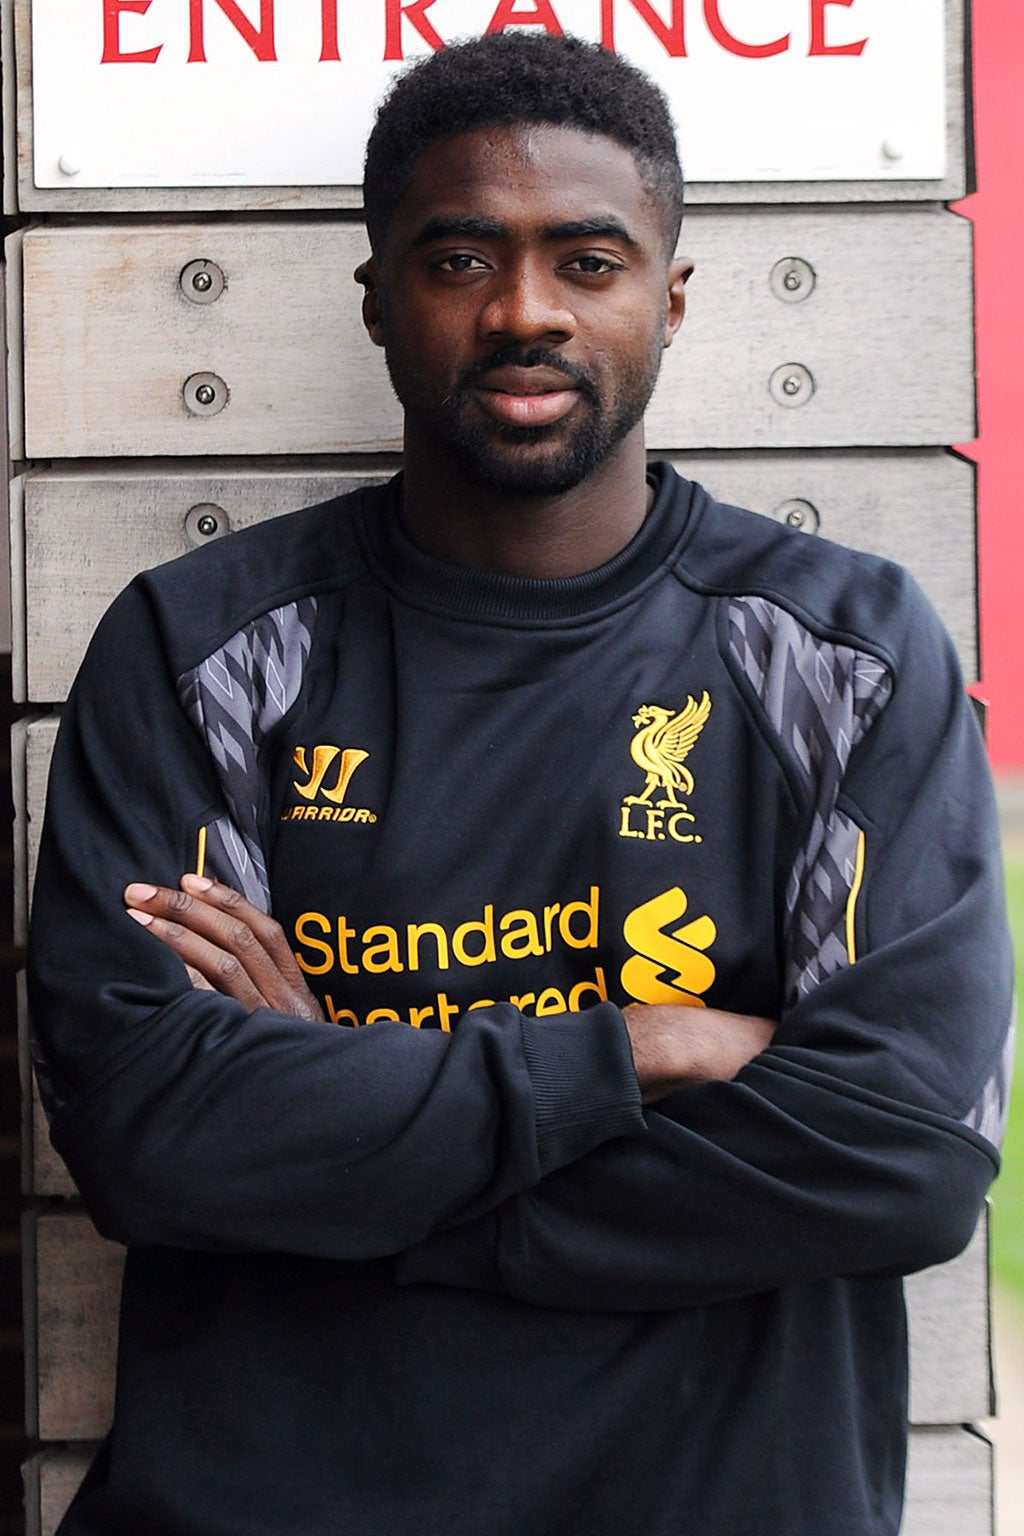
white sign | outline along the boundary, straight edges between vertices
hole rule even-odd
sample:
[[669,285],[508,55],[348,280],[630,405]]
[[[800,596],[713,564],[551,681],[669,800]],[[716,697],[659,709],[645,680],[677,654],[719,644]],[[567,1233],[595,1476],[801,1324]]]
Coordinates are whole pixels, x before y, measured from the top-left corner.
[[685,173],[691,181],[942,180],[946,170],[945,31],[942,0],[32,0],[35,184],[42,188],[359,186],[363,151],[375,106],[400,64],[460,38],[517,27],[572,33],[602,43],[644,67],[668,93],[678,124]]

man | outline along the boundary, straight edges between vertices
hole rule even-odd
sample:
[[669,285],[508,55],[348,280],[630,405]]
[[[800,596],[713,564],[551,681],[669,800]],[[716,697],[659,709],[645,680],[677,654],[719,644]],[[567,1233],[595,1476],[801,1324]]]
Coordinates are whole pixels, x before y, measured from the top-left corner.
[[101,625],[66,713],[54,763],[35,903],[32,995],[53,1133],[102,1231],[128,1244],[115,1427],[63,1529],[68,1533],[534,1536],[893,1536],[900,1522],[906,1407],[902,1274],[960,1250],[994,1171],[1011,983],[985,759],[947,638],[904,573],[725,506],[643,457],[642,413],[684,309],[679,170],[666,105],[646,80],[613,56],[569,40],[503,36],[456,47],[409,72],[383,107],[367,154],[364,316],[407,414],[403,479],[253,530],[135,581]]

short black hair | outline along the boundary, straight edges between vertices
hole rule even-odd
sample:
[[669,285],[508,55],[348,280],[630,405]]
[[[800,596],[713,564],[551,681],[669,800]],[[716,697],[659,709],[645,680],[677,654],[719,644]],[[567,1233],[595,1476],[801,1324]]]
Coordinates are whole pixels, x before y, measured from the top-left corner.
[[674,250],[682,217],[683,179],[671,115],[665,95],[645,73],[601,46],[572,36],[513,32],[486,36],[450,46],[422,59],[397,78],[380,107],[368,142],[364,173],[364,202],[371,247],[380,254],[395,210],[410,181],[418,158],[432,141],[484,127],[535,124],[570,127],[612,139],[633,152],[645,189],[661,210],[667,244]]

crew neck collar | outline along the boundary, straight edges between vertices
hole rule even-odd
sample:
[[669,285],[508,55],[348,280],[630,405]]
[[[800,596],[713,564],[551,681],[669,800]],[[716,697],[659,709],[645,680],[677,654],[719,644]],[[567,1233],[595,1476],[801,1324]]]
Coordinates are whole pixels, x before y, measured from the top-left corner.
[[357,517],[367,559],[377,575],[397,594],[421,606],[435,607],[453,616],[500,621],[564,620],[588,615],[624,598],[664,563],[678,543],[686,523],[690,503],[689,488],[665,462],[650,465],[647,478],[654,490],[654,499],[645,520],[633,539],[607,563],[579,575],[544,579],[522,577],[450,564],[422,550],[410,540],[401,523],[403,477],[399,474],[385,487],[384,496],[364,497]]

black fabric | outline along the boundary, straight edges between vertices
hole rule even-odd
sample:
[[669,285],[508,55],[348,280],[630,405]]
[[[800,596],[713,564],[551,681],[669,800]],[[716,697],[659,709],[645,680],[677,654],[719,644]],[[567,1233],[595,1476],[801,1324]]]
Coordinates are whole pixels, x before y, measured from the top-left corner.
[[[102,1231],[127,1244],[116,1416],[110,1445],[62,1528],[63,1536],[403,1536],[411,1530],[477,1536],[896,1536],[901,1510],[907,1400],[901,1274],[945,1258],[966,1243],[999,1158],[972,1118],[1004,1048],[1012,987],[991,794],[981,747],[948,640],[903,572],[714,502],[662,465],[645,529],[608,567],[565,583],[522,582],[444,567],[412,547],[401,528],[401,482],[266,524],[138,579],[104,619],[68,704],[55,754],[35,897],[30,985],[55,1137]],[[262,612],[310,593],[318,598],[314,644],[297,702],[260,752],[259,817],[275,908],[334,1024],[313,1025],[192,990],[176,958],[123,914],[121,891],[132,878],[172,884],[194,864],[197,829],[225,812],[206,749],[178,703],[175,681]],[[730,649],[723,604],[750,593],[772,600],[821,646],[848,644],[883,663],[892,693],[845,770],[839,808],[866,840],[863,879],[851,908],[858,949],[784,1012],[787,890],[815,814],[786,742]],[[651,989],[677,1001],[782,1018],[774,1044],[732,1082],[691,1088],[642,1113],[621,1008]],[[646,705],[697,721],[671,790],[648,779],[639,746]]]

